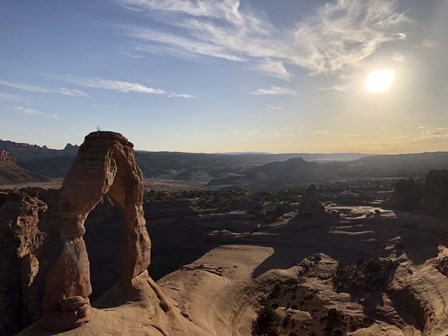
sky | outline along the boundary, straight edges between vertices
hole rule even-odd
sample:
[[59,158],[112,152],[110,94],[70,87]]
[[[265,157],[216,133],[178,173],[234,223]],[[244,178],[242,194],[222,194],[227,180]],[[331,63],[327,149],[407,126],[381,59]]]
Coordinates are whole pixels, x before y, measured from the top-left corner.
[[67,143],[81,144],[85,135],[98,129],[117,131],[126,136],[139,150],[201,152],[322,152],[405,153],[448,150],[448,1],[444,0],[177,0],[89,0],[63,1],[1,0],[0,5],[0,139],[63,148]]

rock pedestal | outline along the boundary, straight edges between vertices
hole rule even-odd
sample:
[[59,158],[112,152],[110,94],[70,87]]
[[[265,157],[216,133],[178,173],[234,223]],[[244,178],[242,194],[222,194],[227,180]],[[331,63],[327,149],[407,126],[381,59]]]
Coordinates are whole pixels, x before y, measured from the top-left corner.
[[311,216],[319,214],[325,214],[326,212],[324,205],[318,200],[316,190],[316,185],[309,185],[305,191],[299,203],[298,215],[303,216]]
[[90,320],[93,316],[88,297],[92,293],[88,255],[83,238],[85,231],[84,223],[90,213],[106,194],[121,211],[123,222],[123,231],[120,255],[120,274],[123,279],[130,280],[144,272],[150,263],[150,240],[145,225],[143,206],[143,176],[135,161],[133,148],[133,144],[120,134],[112,132],[95,132],[87,135],[72,166],[65,177],[61,191],[60,209],[62,222],[61,235],[65,242],[64,250],[48,274],[45,286],[43,328],[49,330],[58,330],[75,328]]

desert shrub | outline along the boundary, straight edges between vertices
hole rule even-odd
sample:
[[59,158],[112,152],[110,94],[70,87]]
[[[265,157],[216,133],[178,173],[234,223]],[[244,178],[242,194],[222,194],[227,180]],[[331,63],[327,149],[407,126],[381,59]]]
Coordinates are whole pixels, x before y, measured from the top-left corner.
[[371,259],[366,261],[358,260],[357,264],[349,264],[339,263],[333,280],[334,287],[338,291],[350,292],[354,291],[373,292],[379,290],[386,285],[390,272],[394,269],[394,264],[389,261],[377,259]]
[[[257,318],[253,323],[252,330],[252,334],[256,336],[275,336],[279,335],[279,328],[281,320],[280,315],[275,311],[279,306],[279,299],[282,293],[282,284],[276,282],[271,292],[266,297],[262,297],[259,301],[260,307],[257,311]],[[283,321],[283,323],[289,323],[284,321]]]
[[272,301],[266,301],[264,305],[257,311],[257,319],[254,321],[252,330],[254,335],[259,336],[275,336],[279,335],[278,330],[279,324],[281,319],[279,315],[276,311],[273,306]]

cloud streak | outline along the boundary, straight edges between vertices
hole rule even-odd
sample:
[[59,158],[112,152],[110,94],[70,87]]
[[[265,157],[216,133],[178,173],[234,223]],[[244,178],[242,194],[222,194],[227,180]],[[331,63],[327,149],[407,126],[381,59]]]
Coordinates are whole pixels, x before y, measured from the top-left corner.
[[345,92],[350,89],[350,86],[348,85],[335,85],[333,86],[320,88],[320,91],[330,91]]
[[138,93],[165,96],[171,98],[196,98],[197,96],[190,94],[186,93],[182,93],[168,92],[164,90],[157,88],[153,88],[140,83],[123,81],[119,80],[113,80],[98,78],[93,78],[77,77],[69,75],[65,76],[60,76],[56,78],[70,82],[72,84],[82,87],[92,89],[98,89],[115,91],[123,93]]
[[21,83],[11,82],[3,80],[0,80],[0,85],[12,88],[19,90],[31,92],[35,93],[48,94],[59,94],[67,96],[80,96],[85,97],[89,96],[84,92],[76,89],[58,88],[54,89],[40,86],[33,85],[25,83]]
[[0,100],[4,100],[19,101],[20,99],[21,98],[17,95],[6,93],[1,93],[0,91]]
[[27,115],[33,116],[37,116],[46,117],[54,119],[58,119],[60,117],[56,114],[48,114],[35,110],[31,108],[20,106],[16,106],[14,110],[15,110],[15,112]]
[[251,94],[255,95],[296,95],[296,92],[290,89],[284,87],[272,86],[268,88],[262,88],[258,89]]
[[290,66],[308,69],[311,74],[333,73],[357,65],[374,53],[382,44],[395,40],[403,40],[407,35],[401,31],[401,26],[409,19],[402,13],[398,12],[396,0],[334,0],[317,9],[313,15],[286,28],[275,28],[263,13],[254,13],[246,6],[242,6],[239,0],[225,0],[217,2],[198,0],[116,0],[125,8],[142,13],[149,17],[148,27],[124,27],[124,33],[143,45],[139,51],[148,52],[163,52],[180,57],[210,57],[249,64],[249,68],[270,76],[289,81],[292,77]]
[[128,82],[115,80],[109,80],[97,78],[84,78],[78,77],[69,76],[61,78],[68,81],[73,84],[83,87],[88,88],[110,90],[125,93],[133,92],[151,94],[165,94],[166,92],[160,89],[153,88],[137,83]]

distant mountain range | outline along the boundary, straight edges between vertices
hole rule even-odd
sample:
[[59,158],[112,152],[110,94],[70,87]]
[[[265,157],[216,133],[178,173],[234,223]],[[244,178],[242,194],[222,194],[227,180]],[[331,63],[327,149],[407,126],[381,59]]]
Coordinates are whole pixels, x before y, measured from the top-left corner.
[[0,140],[0,150],[5,150],[12,154],[17,162],[26,161],[38,159],[49,158],[63,156],[76,156],[79,146],[69,144],[62,150],[51,149],[45,146],[41,146],[24,143],[20,143],[4,140]]
[[[367,154],[351,153],[322,154],[296,153],[277,154],[265,153],[233,153],[217,154],[170,152],[153,152],[136,150],[136,159],[145,177],[163,176],[182,179],[186,179],[195,174],[207,174],[215,178],[226,176],[230,174],[240,173],[249,168],[277,161],[282,161],[293,158],[302,158],[309,161],[323,162],[332,161],[348,161],[368,156]],[[54,178],[63,177],[72,163],[78,150],[79,146],[69,144],[62,150],[51,149],[47,147],[0,140],[0,148],[10,152],[15,158],[20,166],[31,171]]]
[[345,161],[322,163],[308,162],[300,158],[295,158],[280,162],[274,162],[249,169],[238,175],[214,179],[209,182],[208,187],[246,187],[252,189],[266,189],[287,188],[302,185],[308,183],[319,183],[334,180],[360,178],[410,177],[419,177],[424,176],[431,170],[448,169],[448,152],[435,152],[430,153],[370,156],[351,161]]
[[[210,180],[209,187],[244,186],[251,188],[283,188],[300,185],[306,183],[317,183],[330,180],[344,178],[424,176],[430,170],[448,168],[448,152],[390,155],[377,155],[371,156],[359,153],[333,153],[329,154],[311,153],[291,153],[279,154],[246,152],[242,153],[209,154],[201,153],[136,151],[136,159],[145,177],[160,177],[187,180],[200,176]],[[46,147],[0,140],[0,150],[6,150],[14,156],[19,166],[39,176],[46,176],[54,178],[60,178],[64,176],[75,158],[79,146],[69,144],[62,150],[51,149]]]

